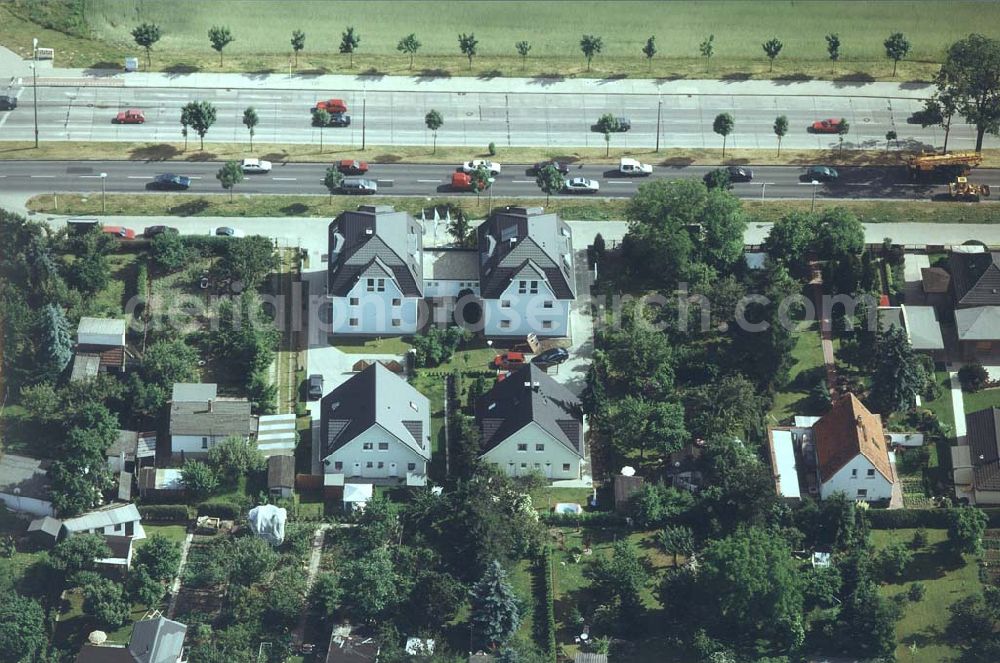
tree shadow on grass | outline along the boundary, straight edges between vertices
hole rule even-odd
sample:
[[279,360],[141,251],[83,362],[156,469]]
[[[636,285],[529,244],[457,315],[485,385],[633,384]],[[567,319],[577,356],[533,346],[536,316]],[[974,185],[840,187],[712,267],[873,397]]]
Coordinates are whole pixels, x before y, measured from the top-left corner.
[[658,165],[663,166],[679,168],[691,166],[695,161],[695,159],[691,157],[679,156],[670,157],[659,162]]
[[534,85],[538,85],[543,87],[547,87],[564,81],[566,77],[558,73],[541,73],[531,78],[530,84]]
[[287,151],[284,150],[280,152],[273,152],[262,155],[260,158],[264,160],[270,161],[273,163],[283,163],[287,160],[289,155]]
[[165,68],[163,71],[171,77],[175,77],[198,72],[201,68],[199,66],[185,63],[176,63]]
[[374,67],[370,67],[357,75],[355,79],[362,81],[378,81],[382,79],[386,76],[386,73]]
[[88,77],[109,77],[121,72],[123,68],[120,63],[107,61],[99,61],[92,64],[84,70],[84,75]]
[[436,68],[425,68],[420,71],[416,78],[416,83],[421,83],[432,82],[444,78],[450,78],[451,76],[450,72],[444,69]]
[[206,210],[211,205],[208,201],[202,198],[183,202],[168,209],[169,214],[179,216],[194,216]]
[[481,72],[477,77],[480,80],[484,80],[488,81],[493,79],[503,77],[503,72],[498,69],[493,69]]
[[843,87],[858,86],[874,82],[875,78],[866,72],[848,72],[833,79],[835,87]]
[[129,158],[133,160],[154,161],[162,161],[175,158],[181,153],[178,148],[170,144],[152,144],[132,148],[129,152]]
[[749,72],[731,72],[722,76],[721,79],[725,82],[737,82],[750,80],[752,78],[753,74]]
[[793,73],[783,74],[774,78],[773,80],[777,85],[805,82],[813,80],[814,76],[801,72],[795,72]]
[[628,74],[624,73],[616,73],[603,77],[597,81],[599,85],[601,85],[615,82],[616,81],[623,80],[628,78]]
[[309,210],[308,206],[300,202],[296,202],[280,208],[280,211],[287,216],[297,216],[306,214]]
[[399,155],[393,154],[380,154],[375,157],[374,161],[381,163],[396,163],[402,161],[403,157]]
[[218,155],[212,152],[202,151],[200,150],[185,157],[185,160],[191,162],[205,162],[219,159]]

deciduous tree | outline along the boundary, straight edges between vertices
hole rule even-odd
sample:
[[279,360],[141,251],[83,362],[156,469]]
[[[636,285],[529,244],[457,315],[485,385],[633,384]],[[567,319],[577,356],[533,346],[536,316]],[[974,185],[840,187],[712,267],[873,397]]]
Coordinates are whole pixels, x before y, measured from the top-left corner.
[[468,58],[469,68],[471,71],[473,58],[477,53],[477,48],[478,42],[473,33],[466,34],[461,32],[458,37],[459,44],[461,53]]
[[224,276],[239,282],[243,289],[258,290],[264,279],[279,269],[280,261],[271,238],[256,235],[251,237],[235,238],[226,242],[225,248],[218,266],[220,273]]
[[111,551],[102,535],[95,534],[79,534],[63,540],[57,544],[50,554],[50,560],[54,568],[62,572],[68,577],[83,571],[93,571],[96,567],[96,560],[106,558],[111,555]]
[[[437,132],[443,125],[443,119],[441,113],[432,109],[425,116],[425,126],[432,132],[433,138],[433,143],[432,154],[436,152],[436,144]],[[470,64],[471,62],[471,55],[470,57]]]
[[188,460],[181,469],[181,482],[185,489],[194,499],[203,499],[211,495],[217,490],[219,483],[215,470],[204,462]]
[[657,49],[655,43],[655,36],[650,36],[646,41],[646,42],[642,49],[642,54],[646,57],[648,65],[648,70],[651,70],[652,60],[657,53]]
[[842,117],[837,125],[836,130],[838,137],[840,150],[843,151],[843,144],[845,136],[847,135],[850,129],[850,123]]
[[710,70],[710,62],[711,58],[714,54],[714,33],[705,40],[700,43],[699,47],[700,55],[706,59],[706,71]]
[[515,43],[515,47],[518,53],[522,59],[522,70],[524,70],[526,63],[526,59],[531,49],[531,45],[528,41],[522,40]]
[[783,43],[775,37],[763,43],[762,47],[769,60],[769,71],[773,71],[773,65],[774,61],[778,56],[783,48]]
[[988,523],[988,518],[982,510],[976,507],[960,507],[951,510],[948,514],[948,534],[949,540],[958,551],[968,553],[980,553],[982,546],[982,538]]
[[840,50],[841,42],[837,33],[826,34],[825,39],[827,43],[828,58],[834,63],[834,67],[840,56]]
[[159,534],[152,534],[141,547],[137,548],[134,557],[134,565],[145,570],[154,579],[165,582],[171,580],[178,571],[181,555],[181,549],[179,544]]
[[255,129],[259,122],[259,117],[256,111],[253,107],[249,107],[244,110],[242,121],[244,125],[248,130],[250,138],[250,150],[253,151],[253,140],[255,133]]
[[204,137],[208,131],[215,122],[217,117],[216,108],[210,102],[204,101],[194,101],[187,104],[183,107],[181,117],[182,125],[186,120],[189,126],[195,130],[201,141],[201,145],[200,149],[204,151]]
[[781,115],[776,117],[775,121],[773,125],[773,129],[778,141],[778,149],[777,154],[780,155],[781,143],[783,137],[787,134],[788,128],[788,121],[787,116]]
[[324,129],[330,124],[330,113],[322,108],[313,108],[311,116],[311,125],[314,127],[318,127],[320,131],[320,154],[323,150]]
[[630,394],[615,403],[607,417],[614,448],[621,456],[626,457],[637,450],[641,461],[647,449],[654,450],[659,454],[666,454],[679,450],[688,439],[688,435],[684,422],[684,410],[679,404],[660,401],[650,401]]
[[294,30],[290,42],[293,49],[295,61],[294,62],[295,67],[297,67],[299,53],[304,49],[306,36],[304,32],[300,30]]
[[234,40],[234,38],[229,28],[222,26],[214,26],[209,29],[208,35],[212,48],[218,52],[220,56],[220,68],[223,63],[223,49]]
[[414,55],[418,52],[422,45],[420,41],[416,37],[415,33],[411,33],[400,39],[397,45],[397,50],[402,53],[409,55],[409,68],[412,69],[413,65]]
[[116,629],[125,624],[129,617],[130,609],[122,584],[105,578],[101,578],[96,581],[85,586],[83,590],[84,597],[83,608],[84,613],[94,617],[101,626]]
[[244,176],[240,162],[230,160],[225,162],[216,173],[216,178],[224,189],[230,192],[230,202],[232,202],[235,185],[243,181]]
[[727,113],[722,113],[717,115],[713,122],[713,131],[724,138],[722,158],[725,159],[725,154],[727,137],[732,133],[734,126],[734,120],[731,114]]
[[145,49],[147,57],[147,71],[151,65],[151,60],[150,55],[152,46],[160,40],[161,36],[161,29],[157,24],[147,23],[144,22],[132,30],[131,34],[136,44]]
[[898,63],[910,53],[911,45],[902,32],[894,32],[884,42],[884,46],[887,57],[893,60],[893,69],[892,76],[895,77]]
[[345,561],[341,568],[340,585],[348,588],[365,587],[365,592],[348,591],[341,598],[345,608],[364,622],[375,621],[389,613],[398,605],[401,598],[399,586],[401,581],[396,573],[391,551],[388,547],[383,546],[369,551],[361,557]]
[[324,185],[329,191],[331,205],[333,201],[333,196],[341,187],[343,180],[343,175],[335,166],[331,166],[326,169],[324,180]]
[[953,100],[956,109],[971,124],[976,126],[976,151],[981,152],[985,133],[996,134],[1000,129],[1000,41],[976,33],[951,45],[936,80],[940,95]]
[[48,643],[45,615],[40,605],[33,599],[14,593],[8,593],[0,604],[0,660],[4,663],[19,663],[40,660],[35,657],[42,654]]
[[263,456],[256,446],[239,437],[228,437],[210,449],[208,455],[208,462],[215,470],[217,476],[224,479],[231,484],[236,482],[240,477],[255,472],[260,472],[264,470],[266,462]]
[[689,557],[693,554],[695,547],[694,535],[691,529],[683,525],[669,525],[663,531],[660,540],[665,552],[673,557],[673,564],[677,566],[679,556]]
[[551,194],[560,192],[565,185],[565,180],[563,176],[554,165],[549,164],[538,171],[536,178],[536,184],[546,195],[546,202],[548,203]]
[[353,55],[360,45],[360,37],[355,31],[354,27],[347,27],[345,32],[343,32],[339,49],[340,54],[348,54],[350,58],[349,65],[353,69]]
[[591,62],[594,56],[601,53],[603,46],[603,42],[602,37],[588,34],[581,37],[580,44],[580,48],[587,62],[587,71],[590,71],[591,66]]
[[611,605],[621,626],[632,624],[641,617],[643,612],[641,594],[648,580],[648,575],[638,555],[628,539],[620,539],[613,544],[611,556],[597,555],[584,571],[585,575],[591,580],[591,589],[602,604]]

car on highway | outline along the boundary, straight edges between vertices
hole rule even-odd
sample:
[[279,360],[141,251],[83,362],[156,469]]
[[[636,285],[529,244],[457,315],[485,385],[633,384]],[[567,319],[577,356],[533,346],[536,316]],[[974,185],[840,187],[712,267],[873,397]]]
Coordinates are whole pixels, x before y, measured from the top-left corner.
[[651,165],[642,163],[635,159],[629,158],[621,158],[618,170],[619,174],[629,176],[647,176],[651,174],[654,168]]
[[598,181],[582,177],[576,177],[565,182],[563,191],[570,194],[581,193],[597,193],[600,188]]
[[346,127],[351,125],[351,116],[343,113],[334,113],[330,114],[328,122],[326,126],[331,127]]
[[810,131],[813,133],[828,134],[837,134],[843,120],[841,119],[832,118],[814,122],[810,127]]
[[533,363],[545,365],[559,365],[569,359],[569,353],[565,348],[555,347],[542,352],[532,358]]
[[[471,175],[463,172],[454,172],[451,176],[451,180],[450,184],[452,189],[458,191],[474,191],[473,182]],[[485,188],[485,183],[482,188]]]
[[839,174],[837,170],[831,167],[823,166],[811,166],[806,171],[802,179],[820,182],[831,182],[835,181],[839,178]]
[[191,182],[191,177],[167,173],[155,176],[151,182],[147,184],[147,188],[159,190],[185,190],[189,189]]
[[500,163],[482,159],[475,159],[463,163],[460,170],[465,173],[471,173],[484,166],[489,172],[491,176],[496,177],[501,173],[501,165]]
[[547,167],[551,166],[555,167],[558,172],[563,175],[567,175],[570,171],[570,167],[567,163],[554,160],[548,160],[535,163],[529,170],[533,174],[538,174]]
[[258,174],[267,173],[272,170],[272,164],[270,161],[253,158],[246,158],[241,161],[241,168],[244,174]]
[[339,188],[344,194],[369,195],[377,193],[378,189],[377,181],[365,178],[344,178]]
[[121,226],[102,226],[101,231],[118,239],[125,240],[135,240],[135,234],[134,230]]
[[12,96],[0,95],[0,110],[14,110],[17,106],[17,98]]
[[366,161],[348,160],[341,160],[335,165],[338,171],[346,175],[363,175],[369,170],[369,166]]
[[730,166],[725,169],[732,183],[740,183],[751,182],[753,178],[753,172],[751,169],[737,166]]
[[150,239],[159,235],[166,234],[177,234],[179,233],[178,229],[164,225],[154,225],[144,228],[143,236]]
[[245,237],[245,232],[242,230],[224,226],[220,227],[212,228],[209,234],[214,236],[227,237]]
[[118,112],[113,120],[113,123],[120,124],[143,124],[145,120],[144,112],[139,109],[128,109],[123,111]]
[[317,101],[313,109],[316,110],[324,110],[331,114],[338,113],[347,113],[347,107],[344,101],[340,99],[333,98],[331,99]]

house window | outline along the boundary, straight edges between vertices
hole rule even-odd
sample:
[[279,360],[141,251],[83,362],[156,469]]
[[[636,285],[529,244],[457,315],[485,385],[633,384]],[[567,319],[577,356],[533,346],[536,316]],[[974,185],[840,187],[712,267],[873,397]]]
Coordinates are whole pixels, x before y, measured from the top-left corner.
[[387,442],[379,442],[378,447],[379,451],[387,451],[389,448],[389,443]]
[[538,292],[538,281],[534,280],[530,282],[530,287],[529,292],[532,294],[537,294]]
[[383,469],[384,467],[384,462],[378,462],[377,464],[377,468],[379,469]]
[[374,292],[375,290],[375,279],[371,278],[368,278],[366,284],[366,290],[369,292]]
[[355,297],[351,297],[350,300],[350,304],[351,306],[355,306],[359,305],[359,298]]
[[359,323],[359,319],[357,318],[350,318],[349,321],[349,325],[353,327],[357,327]]
[[380,292],[384,292],[385,290],[385,280],[384,278],[381,278],[377,279],[377,291]]
[[554,301],[548,300],[543,303],[543,308],[548,309],[552,309],[554,305]]
[[208,449],[208,438],[206,437],[202,437],[201,446],[202,449]]
[[536,443],[535,448],[536,451],[540,452],[544,451],[544,447],[545,448],[543,443]]
[[542,325],[543,329],[551,329],[554,323],[550,320],[544,320],[543,322],[542,320]]
[[873,469],[868,469],[867,472],[867,477],[870,478],[874,478],[875,474],[875,470]]
[[366,461],[366,468],[370,468],[369,469],[373,467],[373,463],[372,461],[368,461],[367,463]]
[[501,300],[501,308],[510,308],[511,304],[510,300]]
[[858,473],[857,469],[852,469],[851,472],[851,478],[857,478],[857,473]]
[[527,281],[521,280],[518,285],[518,293],[521,294],[526,294],[527,292]]
[[391,322],[391,323],[393,327],[397,327],[401,326],[401,319],[397,318],[393,318]]
[[365,442],[364,444],[363,442],[363,450],[369,451],[368,450],[373,450],[373,443],[369,442]]
[[527,467],[527,463],[521,463],[520,466],[521,469],[526,469]]
[[416,469],[416,464],[414,463],[408,463],[407,468],[410,471],[412,471]]
[[500,323],[500,328],[505,329],[510,328],[511,324],[511,320],[501,320]]
[[392,301],[392,306],[396,307],[401,306],[401,298],[393,298]]
[[857,497],[862,498],[867,497],[867,489],[858,489],[857,492]]
[[114,526],[114,530],[117,531],[122,531],[122,524],[119,523]]
[[526,452],[527,450],[527,444],[525,443],[519,443],[517,446],[517,451],[520,452]]
[[334,469],[337,470],[342,470],[343,468],[343,462],[337,460],[334,464]]
[[571,467],[569,463],[565,463],[562,465],[562,469],[565,473],[565,471],[570,471],[570,467]]
[[540,463],[535,463],[534,462],[533,467],[535,470],[540,470]]

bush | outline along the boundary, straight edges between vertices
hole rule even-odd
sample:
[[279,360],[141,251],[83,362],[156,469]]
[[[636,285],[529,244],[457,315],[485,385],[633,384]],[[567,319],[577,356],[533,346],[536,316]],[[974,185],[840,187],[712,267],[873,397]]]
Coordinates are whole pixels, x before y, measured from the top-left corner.
[[949,521],[948,517],[949,509],[910,509],[882,510],[870,509],[867,514],[872,529],[908,529],[912,528],[947,529]]
[[191,520],[190,510],[187,506],[180,504],[153,504],[149,505],[142,505],[138,507],[139,512],[143,520],[155,522],[171,522],[182,523]]
[[925,529],[922,527],[915,532],[910,546],[914,549],[919,549],[925,547],[928,541],[927,533]]
[[907,594],[908,599],[912,602],[919,602],[925,596],[926,590],[924,583],[918,581],[911,584],[908,589]]
[[237,520],[241,518],[243,514],[243,510],[240,505],[230,502],[203,502],[197,506],[197,512],[199,516],[217,517],[226,520]]
[[984,388],[988,381],[988,374],[985,368],[980,364],[979,363],[968,364],[960,368],[958,372],[958,377],[962,387],[965,391],[975,392]]
[[495,143],[494,142],[490,142],[488,146],[488,152],[490,156],[495,156],[497,152]]
[[554,513],[546,513],[540,514],[540,520],[547,525],[554,526],[580,526],[603,527],[625,527],[627,523],[625,517],[617,513],[604,511],[586,512],[578,514]]
[[554,612],[553,577],[551,548],[547,545],[536,561],[536,573],[539,581],[542,585],[541,598],[542,604],[535,618],[536,628],[536,640],[538,644],[543,646],[546,657],[551,663],[555,663],[557,655],[556,626]]

